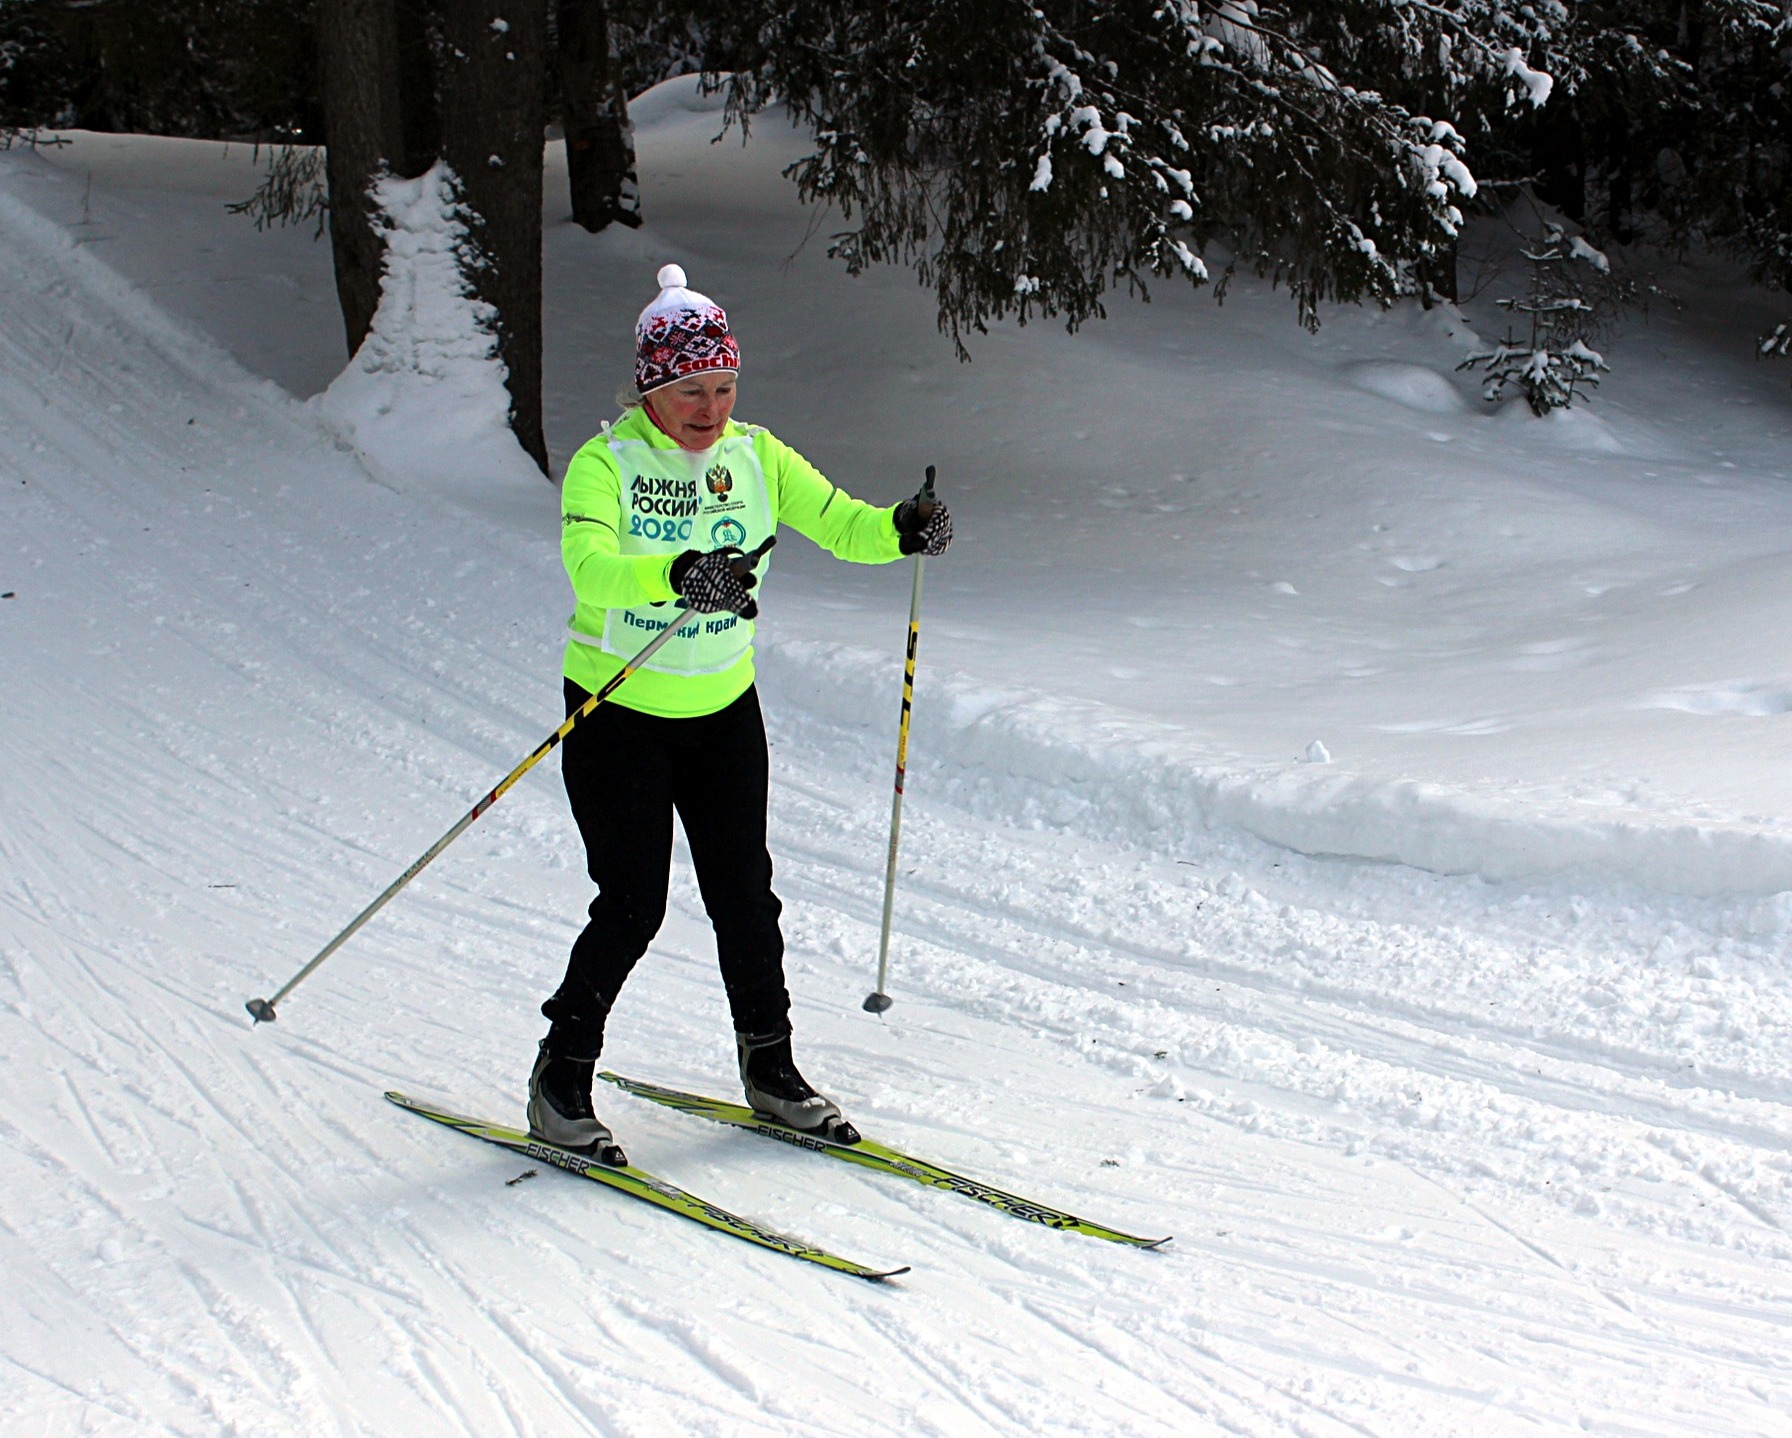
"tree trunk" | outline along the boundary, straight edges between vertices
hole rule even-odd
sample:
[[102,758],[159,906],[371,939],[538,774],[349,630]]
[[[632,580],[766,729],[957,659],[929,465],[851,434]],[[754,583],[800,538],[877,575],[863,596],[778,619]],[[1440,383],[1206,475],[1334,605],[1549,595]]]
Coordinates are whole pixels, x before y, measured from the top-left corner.
[[437,92],[436,63],[432,50],[431,28],[433,21],[429,0],[394,0],[397,80],[401,112],[402,154],[394,159],[394,172],[410,179],[421,175],[434,164],[441,151],[441,118]]
[[628,117],[620,70],[609,37],[605,0],[556,0],[557,59],[565,132],[570,194],[574,221],[595,234],[614,221],[635,228],[641,224],[633,131]]
[[541,421],[542,391],[542,167],[546,49],[546,0],[445,0],[443,8],[445,50],[442,79],[442,151],[460,181],[475,260],[468,277],[475,295],[495,309],[498,352],[506,368],[511,404],[510,424],[522,446],[546,474],[548,466]]
[[319,0],[316,15],[327,160],[330,227],[336,281],[349,353],[353,356],[366,336],[379,300],[383,243],[373,224],[369,188],[379,173],[401,155],[403,146],[398,84],[396,28],[392,0]]
[[1416,277],[1419,283],[1421,305],[1427,311],[1437,302],[1457,303],[1459,298],[1458,277],[1459,243],[1453,239],[1438,248],[1437,252],[1417,266]]
[[1538,142],[1534,149],[1533,165],[1538,178],[1536,189],[1541,198],[1554,205],[1577,224],[1584,223],[1587,210],[1587,192],[1586,119],[1577,106],[1564,106],[1550,119],[1546,109],[1545,122],[1537,132]]

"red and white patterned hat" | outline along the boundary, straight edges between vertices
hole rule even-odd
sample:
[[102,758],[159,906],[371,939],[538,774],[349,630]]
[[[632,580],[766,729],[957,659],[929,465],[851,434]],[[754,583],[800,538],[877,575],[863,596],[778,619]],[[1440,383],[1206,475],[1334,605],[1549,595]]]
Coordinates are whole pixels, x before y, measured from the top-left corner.
[[739,349],[724,311],[709,298],[687,288],[683,268],[669,263],[657,273],[661,294],[640,313],[637,323],[636,389],[643,395],[690,376],[707,372],[739,372]]

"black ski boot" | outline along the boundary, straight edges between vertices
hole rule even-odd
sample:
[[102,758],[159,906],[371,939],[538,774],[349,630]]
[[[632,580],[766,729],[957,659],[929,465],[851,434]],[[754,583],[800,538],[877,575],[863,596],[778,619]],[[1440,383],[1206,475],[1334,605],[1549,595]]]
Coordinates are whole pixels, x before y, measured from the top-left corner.
[[531,1137],[556,1147],[591,1155],[608,1167],[627,1167],[627,1157],[615,1141],[612,1131],[595,1116],[591,1097],[595,1059],[574,1059],[552,1055],[544,1038],[529,1080],[528,1122]]
[[858,1143],[861,1135],[842,1115],[838,1106],[812,1088],[797,1069],[791,1053],[790,1031],[758,1037],[736,1033],[741,1076],[747,1102],[754,1112],[788,1127],[847,1145]]

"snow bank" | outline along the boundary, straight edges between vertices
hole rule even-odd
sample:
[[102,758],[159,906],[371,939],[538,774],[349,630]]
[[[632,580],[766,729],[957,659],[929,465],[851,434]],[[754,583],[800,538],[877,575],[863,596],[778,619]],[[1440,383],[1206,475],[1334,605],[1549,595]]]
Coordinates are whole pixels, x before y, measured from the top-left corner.
[[539,482],[539,474],[510,431],[506,370],[496,351],[493,308],[470,295],[465,277],[466,232],[454,174],[444,162],[413,180],[384,177],[373,189],[387,236],[380,302],[367,337],[343,373],[312,402],[327,422],[354,444],[377,474],[401,486],[488,482],[500,476]]
[[1422,413],[1445,415],[1461,414],[1466,407],[1459,392],[1449,379],[1434,370],[1419,365],[1389,362],[1362,362],[1348,367],[1349,378],[1358,388]]
[[[926,775],[912,786],[979,815],[1033,828],[1053,828],[1175,855],[1198,836],[1235,831],[1303,855],[1402,864],[1430,872],[1505,881],[1567,880],[1693,896],[1764,898],[1792,890],[1792,834],[1636,811],[1602,818],[1592,807],[1504,788],[1479,793],[1435,782],[1363,778],[1292,755],[1284,765],[1249,768],[1230,755],[1201,753],[1198,738],[1182,728],[1082,699],[1036,697],[931,672],[917,688],[911,770]],[[755,654],[762,680],[831,722],[875,731],[895,714],[892,657],[843,645],[801,640],[759,644]]]
[[[140,339],[158,358],[172,364],[187,379],[210,386],[226,386],[239,395],[271,402],[277,408],[284,407],[288,397],[277,385],[242,368],[208,338],[174,316],[110,266],[96,258],[92,248],[13,193],[0,188],[0,231],[8,245],[44,267],[44,285],[50,293],[61,295],[70,283],[80,283],[93,308]],[[23,342],[26,332],[19,308],[10,303],[4,313],[9,332]],[[73,333],[64,326],[63,339]]]

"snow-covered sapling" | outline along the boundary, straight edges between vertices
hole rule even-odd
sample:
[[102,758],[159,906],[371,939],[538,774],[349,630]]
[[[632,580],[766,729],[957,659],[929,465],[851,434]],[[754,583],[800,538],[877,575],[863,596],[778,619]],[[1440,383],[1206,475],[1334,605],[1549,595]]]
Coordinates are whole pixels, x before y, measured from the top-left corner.
[[1792,355],[1792,322],[1782,322],[1770,333],[1763,337],[1759,346],[1759,357],[1764,358],[1777,355],[1783,357]]
[[1492,349],[1468,355],[1458,369],[1484,368],[1483,396],[1491,402],[1499,399],[1516,388],[1539,417],[1571,405],[1577,395],[1598,383],[1598,373],[1610,369],[1603,356],[1588,343],[1622,310],[1630,288],[1614,276],[1609,259],[1580,236],[1570,236],[1559,223],[1539,217],[1539,233],[1520,251],[1531,271],[1525,294],[1496,300],[1497,306],[1520,318],[1527,332],[1518,335],[1510,325],[1505,340]]

